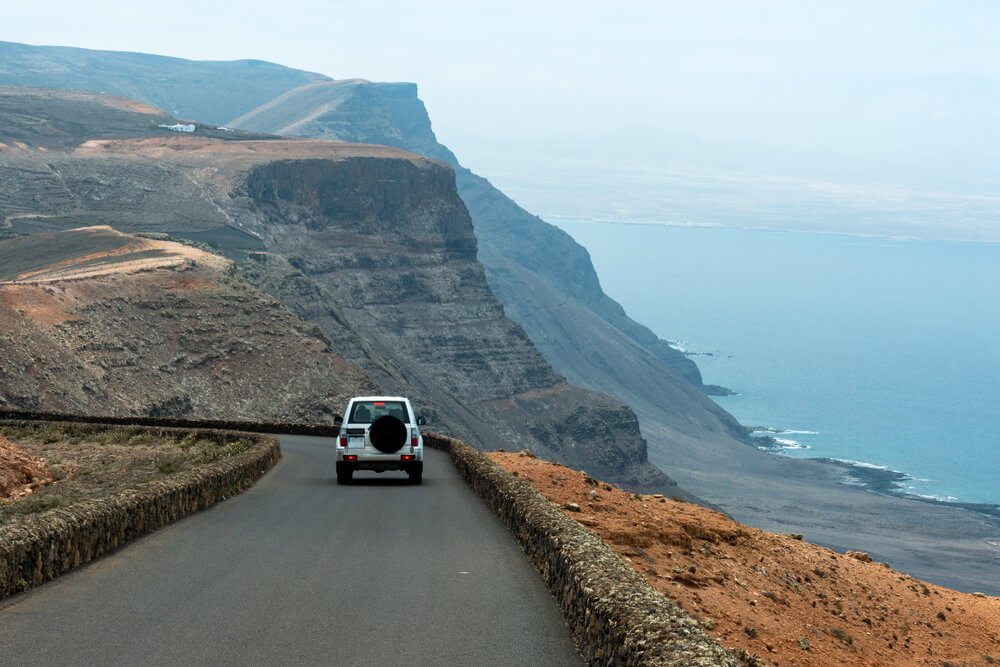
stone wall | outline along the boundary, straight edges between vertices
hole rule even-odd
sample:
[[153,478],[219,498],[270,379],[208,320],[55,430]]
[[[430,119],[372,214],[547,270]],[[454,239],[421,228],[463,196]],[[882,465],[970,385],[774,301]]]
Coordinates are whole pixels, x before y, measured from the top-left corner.
[[511,476],[482,453],[463,442],[435,434],[424,434],[425,445],[448,452],[466,481],[509,528],[521,544],[529,560],[538,570],[564,612],[580,651],[587,662],[593,665],[735,666],[754,663],[752,658],[728,651],[705,634],[697,621],[653,589],[637,572],[627,565],[599,538],[565,515],[527,482]]
[[207,429],[211,430],[249,432],[258,434],[263,433],[333,437],[339,434],[340,427],[332,424],[311,424],[287,422],[253,422],[242,420],[198,419],[190,418],[123,416],[119,417],[105,416],[90,416],[0,408],[0,420],[51,421],[68,422],[82,424],[161,427],[181,429]]
[[242,491],[252,485],[281,458],[280,447],[277,438],[233,431],[194,431],[199,437],[218,438],[234,436],[255,441],[255,446],[237,455],[156,481],[98,500],[86,501],[31,517],[23,521],[0,527],[0,599],[53,579],[70,570],[110,552],[139,537]]

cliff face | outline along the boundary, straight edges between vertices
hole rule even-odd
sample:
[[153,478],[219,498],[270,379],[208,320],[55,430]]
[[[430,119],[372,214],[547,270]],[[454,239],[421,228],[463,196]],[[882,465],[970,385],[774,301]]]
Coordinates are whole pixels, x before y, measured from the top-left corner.
[[[633,414],[614,399],[569,385],[545,360],[519,326],[506,317],[476,259],[477,245],[469,215],[456,190],[453,171],[443,164],[390,148],[309,141],[224,139],[151,130],[134,139],[89,139],[51,151],[6,139],[0,129],[0,140],[10,147],[0,152],[0,210],[8,236],[76,226],[95,220],[130,231],[161,232],[208,243],[239,263],[240,275],[316,324],[338,353],[367,371],[384,391],[409,393],[437,417],[432,426],[465,436],[487,447],[524,448],[630,485],[679,493],[665,476],[646,461],[645,444]],[[170,312],[183,306],[145,294],[137,297],[156,311]],[[0,114],[17,112],[20,97],[10,93]],[[87,320],[102,323],[100,312],[86,312]],[[151,351],[144,344],[134,360],[138,363]],[[88,103],[81,99],[74,107],[77,116]],[[327,405],[332,412],[342,407],[339,401]],[[226,341],[205,341],[207,348]]]
[[[373,83],[360,80],[332,81],[320,76],[248,61],[237,63],[199,63],[168,58],[0,43],[0,82],[71,86],[125,93],[166,108],[184,114],[258,132],[374,143],[405,148],[454,166],[460,195],[471,213],[487,278],[509,317],[517,322],[556,370],[577,385],[614,396],[636,409],[661,461],[680,455],[676,445],[684,446],[684,456],[696,455],[698,448],[728,441],[732,446],[743,443],[742,429],[732,417],[703,395],[717,389],[703,386],[696,364],[629,317],[603,293],[586,251],[560,230],[527,213],[487,181],[460,166],[454,155],[436,141],[427,112],[417,95],[414,83]],[[91,72],[58,82],[51,73],[66,69]],[[204,219],[211,211],[192,211],[183,216],[186,221]],[[162,70],[170,74],[162,87],[148,73]],[[232,242],[252,243],[230,228],[225,231]],[[68,67],[67,62],[87,62],[88,68]],[[245,68],[256,68],[252,77]]]
[[276,266],[248,266],[247,275],[307,317],[317,314],[318,302],[336,303],[336,313],[315,319],[341,350],[354,350],[347,358],[367,369],[386,391],[410,393],[436,408],[438,422],[486,447],[530,448],[542,455],[585,469],[606,471],[624,483],[641,486],[669,484],[646,460],[645,445],[632,412],[609,397],[568,385],[550,366],[517,324],[508,319],[490,289],[476,255],[476,241],[469,216],[457,193],[452,171],[427,160],[353,160],[344,162],[316,160],[274,162],[252,168],[239,192],[250,200],[257,222],[253,229],[261,235],[268,250],[280,256]]
[[379,144],[399,147],[458,166],[454,156],[436,141],[426,109],[417,97],[417,86],[412,83],[380,83],[354,79],[350,80],[316,82],[293,89],[229,122],[231,126],[254,131],[290,136],[326,138],[349,142]]
[[248,130],[308,137],[379,143],[405,148],[454,166],[459,192],[472,217],[479,244],[479,259],[485,268],[490,287],[502,303],[508,316],[518,322],[552,366],[575,384],[612,395],[637,410],[649,432],[655,434],[653,445],[666,459],[676,442],[691,447],[712,446],[721,441],[742,445],[744,431],[737,421],[704,394],[725,390],[704,386],[696,364],[643,326],[630,319],[619,304],[604,294],[587,252],[566,233],[528,213],[485,180],[460,165],[451,151],[436,142],[426,111],[412,84],[390,84],[351,81],[315,83],[289,92],[233,121],[232,125]]
[[125,235],[106,227],[92,227],[48,234],[42,233],[0,242],[0,407],[114,416],[139,415],[304,422],[329,421],[351,395],[374,390],[375,384],[359,369],[337,356],[316,328],[293,316],[287,309],[233,276],[231,262],[188,246]]

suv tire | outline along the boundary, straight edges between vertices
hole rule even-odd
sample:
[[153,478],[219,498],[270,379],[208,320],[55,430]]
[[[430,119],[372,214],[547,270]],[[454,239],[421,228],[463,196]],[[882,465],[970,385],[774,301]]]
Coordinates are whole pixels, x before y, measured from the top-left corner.
[[353,468],[338,461],[336,468],[337,478],[337,483],[341,485],[352,483],[353,473]]
[[414,465],[408,469],[409,480],[411,484],[416,484],[418,485],[422,483],[422,472],[423,466],[422,462]]

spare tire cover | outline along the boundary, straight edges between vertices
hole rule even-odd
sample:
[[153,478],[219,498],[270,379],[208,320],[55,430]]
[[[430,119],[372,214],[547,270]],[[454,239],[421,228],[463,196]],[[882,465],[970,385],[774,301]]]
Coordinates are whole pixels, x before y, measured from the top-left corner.
[[385,415],[373,422],[368,433],[369,441],[375,448],[384,453],[394,453],[400,450],[406,442],[407,435],[406,426],[397,418],[390,415]]

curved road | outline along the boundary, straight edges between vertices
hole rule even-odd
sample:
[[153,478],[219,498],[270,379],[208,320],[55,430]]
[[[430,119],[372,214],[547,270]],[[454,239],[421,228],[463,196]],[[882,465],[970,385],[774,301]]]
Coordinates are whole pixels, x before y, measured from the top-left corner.
[[396,473],[357,473],[354,486],[336,486],[330,439],[282,436],[283,461],[247,492],[144,538],[119,551],[29,593],[0,602],[0,663],[14,665],[268,665],[285,664],[388,665],[581,665],[560,610],[508,531],[463,482],[445,453],[428,450],[423,486],[410,486]]

